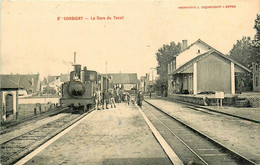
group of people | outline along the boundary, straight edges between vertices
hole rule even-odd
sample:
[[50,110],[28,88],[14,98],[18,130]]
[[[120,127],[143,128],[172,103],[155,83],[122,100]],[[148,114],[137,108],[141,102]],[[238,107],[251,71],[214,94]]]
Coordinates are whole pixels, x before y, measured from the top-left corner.
[[111,89],[109,92],[107,89],[103,92],[101,94],[101,91],[97,89],[96,90],[94,94],[95,100],[95,109],[100,110],[102,105],[102,109],[109,109],[109,104],[111,104],[111,108],[116,108],[115,101],[115,91]]
[[112,89],[107,90],[107,89],[103,92],[102,92],[98,89],[97,88],[94,94],[95,102],[95,108],[96,110],[105,109],[109,109],[109,105],[112,108],[116,108],[116,103],[126,102],[129,106],[131,100],[133,103],[134,104],[137,99],[137,105],[141,107],[142,107],[143,96],[140,90],[138,93],[136,96],[137,97],[131,97],[131,96],[128,92],[124,93],[122,90]]

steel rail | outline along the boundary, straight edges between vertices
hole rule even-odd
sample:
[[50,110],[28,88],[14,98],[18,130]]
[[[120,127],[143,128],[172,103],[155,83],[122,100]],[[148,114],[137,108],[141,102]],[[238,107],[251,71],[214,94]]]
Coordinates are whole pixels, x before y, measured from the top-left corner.
[[172,131],[169,127],[168,127],[158,118],[151,112],[150,112],[154,117],[156,120],[157,120],[169,131],[182,143],[196,156],[206,165],[208,165],[208,163],[197,153],[190,147],[189,148],[188,144],[185,143],[178,135],[173,132]]
[[[237,118],[248,121],[256,123],[260,123],[260,121],[252,119],[251,119],[244,117],[228,113],[217,111],[213,109],[198,105],[192,103],[186,102],[179,100],[175,100],[167,98],[166,100],[165,98],[165,100],[173,102],[175,102],[187,105],[192,106],[196,108],[200,108],[208,111],[220,114],[233,117],[236,118]],[[195,110],[194,108],[193,110]]]
[[[50,111],[45,112],[41,114],[34,116],[32,116],[28,118],[18,121],[16,121],[13,123],[8,124],[4,125],[1,126],[0,135],[4,134],[8,132],[10,132],[10,130],[8,130],[8,129],[13,127],[31,120],[43,117],[53,116],[69,109],[66,107],[60,107],[55,109],[54,109]],[[2,127],[4,128],[1,128]]]
[[[52,128],[56,129],[55,128],[54,126],[52,127],[48,127],[45,129],[50,130],[44,133],[44,130],[42,136],[37,136],[32,135],[32,137],[38,137],[40,138],[33,139],[33,142],[30,143],[25,146],[19,147],[21,148],[17,151],[10,154],[4,161],[1,157],[1,163],[6,164],[11,164],[15,163],[24,157],[47,141],[61,132],[62,132],[75,123],[84,117],[92,112],[93,110],[88,111],[88,112],[76,117],[69,120],[67,125],[65,126],[60,130],[58,130],[51,135],[49,134],[52,130]],[[5,142],[0,145],[2,151],[3,148],[1,147],[13,141],[15,141],[29,133],[41,128],[46,127],[46,125],[51,124],[49,123],[46,124],[41,126],[34,129],[23,134],[13,138]],[[58,119],[51,122],[53,125],[56,121],[57,122],[62,125],[64,123],[62,123],[66,117],[71,117],[69,116],[65,116],[63,117]],[[24,139],[26,140],[30,140],[32,139]],[[37,142],[40,142],[40,144],[37,144]],[[20,155],[18,155],[22,153],[24,154]],[[11,158],[13,157],[14,159]]]
[[165,114],[169,117],[177,121],[181,124],[188,128],[194,132],[196,132],[196,133],[212,142],[218,146],[224,149],[228,152],[232,154],[238,158],[240,160],[248,164],[257,165],[257,164],[244,156],[231,149],[217,141],[205,134],[192,127],[186,123],[174,117],[161,109],[149,102],[145,100],[144,101],[156,109]]

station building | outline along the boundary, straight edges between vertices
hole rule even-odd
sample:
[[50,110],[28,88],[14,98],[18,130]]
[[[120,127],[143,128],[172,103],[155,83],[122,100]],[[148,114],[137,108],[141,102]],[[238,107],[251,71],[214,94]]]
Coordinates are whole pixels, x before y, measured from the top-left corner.
[[11,118],[11,120],[16,120],[16,114],[18,107],[18,90],[23,88],[20,85],[9,79],[5,76],[4,75],[0,75],[0,108],[1,106],[0,117],[1,123],[6,121],[9,118]]
[[223,54],[206,43],[199,39],[193,43],[189,46],[187,46],[187,40],[183,40],[182,46],[182,51],[178,54],[173,56],[167,61],[168,71],[168,95],[179,94],[193,94],[195,95],[201,92],[217,91],[221,91],[227,94],[235,94],[235,78],[237,74],[247,72],[251,72],[251,70],[240,64],[234,60],[229,56]]

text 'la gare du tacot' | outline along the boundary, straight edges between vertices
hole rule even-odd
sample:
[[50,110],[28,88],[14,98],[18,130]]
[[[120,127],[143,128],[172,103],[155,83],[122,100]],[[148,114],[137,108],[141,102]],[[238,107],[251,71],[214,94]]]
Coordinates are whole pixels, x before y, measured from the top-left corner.
[[66,17],[57,17],[57,20],[77,20],[75,21],[82,20],[123,20],[124,18],[124,16],[106,16],[108,17],[100,16],[93,16],[89,17],[77,16],[68,16]]

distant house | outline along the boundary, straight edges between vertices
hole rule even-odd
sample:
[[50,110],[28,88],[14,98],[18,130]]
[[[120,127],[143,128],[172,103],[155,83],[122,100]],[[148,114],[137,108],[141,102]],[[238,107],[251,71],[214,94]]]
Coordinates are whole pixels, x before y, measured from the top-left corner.
[[60,74],[60,81],[62,82],[66,82],[70,80],[70,75],[68,74]]
[[35,93],[39,91],[40,89],[40,83],[39,74],[30,74],[26,75],[16,74],[12,74],[8,75],[3,75],[7,78],[13,82],[21,86],[29,93]]
[[155,79],[151,79],[151,74],[148,74],[147,72],[146,76],[141,76],[140,78],[140,82],[139,89],[144,93],[153,92],[155,91],[154,87],[155,89]]
[[41,81],[41,92],[45,92],[43,91],[47,88],[55,90],[57,94],[59,94],[61,86],[64,82],[66,82],[70,80],[70,78],[69,74],[60,74],[60,76],[56,75],[52,76],[53,75],[48,75],[46,79],[45,77],[43,81]]
[[132,89],[136,90],[138,86],[138,84],[137,73],[112,73],[108,74],[102,74],[102,76],[110,78],[110,81],[113,85],[113,87],[117,87],[122,88],[125,90],[134,90]]
[[235,78],[237,74],[246,72],[250,72],[252,71],[240,64],[228,56],[223,54],[206,43],[199,39],[195,42],[188,46],[187,45],[187,40],[183,40],[183,46],[182,51],[178,54],[173,56],[167,61],[168,71],[168,96],[176,93],[185,94],[197,94],[201,92],[210,91],[223,91],[224,93],[235,94]]
[[18,107],[18,89],[20,89],[24,88],[12,80],[3,75],[0,75],[0,105],[1,109],[0,116],[1,123],[7,120],[7,118],[11,118],[10,117],[14,120],[16,119],[16,114]]
[[146,92],[147,88],[147,84],[148,78],[145,76],[141,76],[140,79],[139,89],[144,93]]
[[60,76],[55,76],[57,75],[53,76],[49,75],[47,77],[47,82],[49,83],[58,79],[59,77]]
[[46,79],[45,77],[43,81],[41,81],[41,92],[42,92],[46,94],[59,94],[61,86],[63,82],[61,82],[61,77],[59,76],[51,76],[49,75]]
[[29,97],[31,95],[28,95],[27,91],[24,89],[19,89],[18,92],[18,97],[21,98]]

